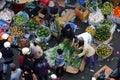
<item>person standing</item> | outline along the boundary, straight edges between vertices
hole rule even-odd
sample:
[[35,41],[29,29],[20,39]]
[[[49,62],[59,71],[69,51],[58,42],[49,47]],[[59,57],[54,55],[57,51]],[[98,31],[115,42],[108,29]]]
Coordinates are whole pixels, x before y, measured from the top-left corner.
[[2,78],[3,76],[3,65],[5,61],[3,57],[2,58],[2,53],[0,51],[0,80],[4,79]]
[[36,60],[35,65],[35,71],[38,76],[39,80],[43,80],[44,77],[44,80],[48,80],[48,71],[50,67],[48,62],[47,61],[44,57],[45,56],[41,56],[40,58]]
[[33,54],[35,59],[36,59],[40,58],[43,54],[43,50],[41,48],[38,44],[37,42],[33,42],[35,43],[31,44],[30,49],[31,53]]
[[24,47],[24,49],[23,47],[21,51],[20,49],[20,55],[18,57],[18,63],[21,69],[23,70],[24,66],[25,60],[28,54],[29,56],[30,52],[30,51],[28,47]]
[[22,73],[22,71],[19,67],[18,69],[14,63],[11,63],[10,65],[11,71],[10,80],[20,80],[21,75]]
[[64,69],[65,62],[64,57],[63,51],[61,49],[57,49],[57,54],[58,54],[55,60],[55,66],[57,78],[59,80],[63,77]]
[[7,72],[8,65],[13,62],[13,56],[14,56],[13,52],[10,47],[11,43],[10,45],[10,42],[5,42],[4,44],[4,48],[1,49],[1,54],[2,52],[3,57],[5,60],[4,64],[3,65],[3,73],[6,74]]

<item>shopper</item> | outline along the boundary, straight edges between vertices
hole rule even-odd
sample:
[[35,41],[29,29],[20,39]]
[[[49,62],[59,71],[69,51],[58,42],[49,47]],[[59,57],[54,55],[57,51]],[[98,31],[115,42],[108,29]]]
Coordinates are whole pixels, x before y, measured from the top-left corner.
[[13,62],[13,56],[14,56],[13,52],[10,47],[11,43],[10,45],[10,42],[6,42],[4,43],[4,47],[5,48],[1,49],[1,53],[2,53],[4,60],[5,58],[5,63],[3,65],[3,73],[6,74],[7,72],[8,65]]
[[95,53],[95,49],[91,46],[83,41],[84,40],[79,40],[78,45],[76,48],[77,50],[81,50],[82,48],[82,52],[78,54],[79,57],[86,56],[86,63],[88,64],[89,62],[90,66],[90,71],[94,71],[93,68],[94,70],[95,62],[94,57]]
[[56,74],[58,78],[58,80],[61,80],[62,76],[63,78],[64,68],[65,63],[63,51],[61,49],[57,49],[57,54],[58,54],[55,60],[55,64]]
[[3,76],[3,65],[5,61],[3,57],[2,58],[2,53],[0,51],[0,80],[4,79],[2,78]]
[[24,66],[25,60],[28,54],[29,56],[30,52],[29,48],[25,47],[21,50],[20,51],[20,55],[18,57],[18,63],[21,69],[23,70]]
[[33,71],[34,70],[31,70],[29,66],[25,65],[24,68],[24,72],[22,74],[21,80],[38,80],[37,77]]
[[30,54],[26,56],[24,63],[25,65],[29,66],[30,69],[34,71],[34,63],[35,61],[33,57],[33,54],[30,53]]
[[37,75],[39,80],[48,80],[48,71],[50,68],[49,64],[45,58],[43,57],[45,56],[41,56],[40,58],[36,60],[35,65],[35,71]]
[[11,71],[10,80],[20,80],[21,75],[22,73],[22,71],[19,67],[18,69],[14,63],[11,63],[10,65]]
[[30,50],[32,54],[33,54],[35,59],[36,59],[40,58],[43,54],[43,50],[41,48],[38,44],[39,43],[35,42],[34,43],[30,45]]

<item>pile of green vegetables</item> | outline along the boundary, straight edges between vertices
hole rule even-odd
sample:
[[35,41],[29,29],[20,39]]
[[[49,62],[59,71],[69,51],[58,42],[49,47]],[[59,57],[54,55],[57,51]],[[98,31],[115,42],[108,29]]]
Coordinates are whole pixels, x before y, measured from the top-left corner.
[[109,39],[111,35],[110,28],[105,26],[102,26],[98,28],[97,27],[95,33],[94,38],[99,41],[105,41]]
[[39,37],[48,37],[50,34],[51,33],[49,29],[46,27],[41,26],[39,29],[38,27],[37,34]]
[[21,15],[15,15],[14,20],[15,23],[19,25],[25,24],[26,23],[28,19],[25,17]]
[[114,23],[110,20],[106,19],[100,22],[100,26],[105,26],[110,28]]
[[35,21],[32,19],[30,19],[30,21],[29,19],[25,25],[27,30],[33,31],[36,30],[39,26],[39,24]]

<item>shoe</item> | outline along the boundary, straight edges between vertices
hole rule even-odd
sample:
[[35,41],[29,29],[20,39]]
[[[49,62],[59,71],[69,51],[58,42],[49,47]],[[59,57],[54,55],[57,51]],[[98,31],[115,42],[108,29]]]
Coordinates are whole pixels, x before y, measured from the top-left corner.
[[90,72],[94,72],[94,69],[90,69]]

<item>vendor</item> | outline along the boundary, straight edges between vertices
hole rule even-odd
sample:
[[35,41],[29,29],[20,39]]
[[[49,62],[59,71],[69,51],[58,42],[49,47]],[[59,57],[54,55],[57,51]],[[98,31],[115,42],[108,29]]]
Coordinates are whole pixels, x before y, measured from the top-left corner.
[[55,2],[51,0],[50,2],[49,0],[48,9],[48,14],[52,16],[54,16],[56,14],[60,14],[60,9],[59,5],[55,3]]
[[85,43],[90,44],[91,44],[93,40],[92,39],[91,33],[90,35],[88,32],[85,32],[81,34],[76,37],[80,40],[82,40],[83,39]]
[[64,24],[64,26],[65,28],[68,23],[71,27],[74,33],[76,31],[77,27],[77,25],[72,22],[68,22]]
[[95,49],[91,46],[83,41],[84,40],[79,40],[78,45],[76,47],[77,50],[81,50],[82,48],[82,52],[79,54],[78,55],[79,57],[86,56],[86,62],[87,64],[90,63],[90,71],[94,71],[93,70],[95,63],[94,57],[95,53]]
[[60,37],[58,39],[58,43],[66,39],[74,40],[73,39],[75,38],[75,34],[73,30],[72,29],[70,24],[67,24],[66,26],[62,28]]

